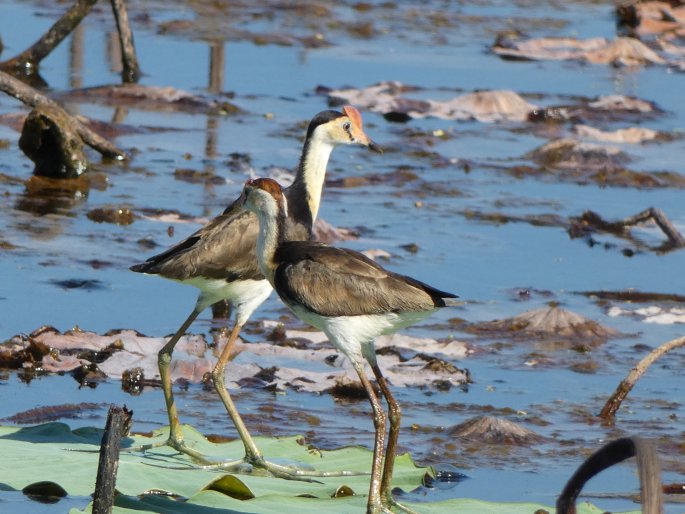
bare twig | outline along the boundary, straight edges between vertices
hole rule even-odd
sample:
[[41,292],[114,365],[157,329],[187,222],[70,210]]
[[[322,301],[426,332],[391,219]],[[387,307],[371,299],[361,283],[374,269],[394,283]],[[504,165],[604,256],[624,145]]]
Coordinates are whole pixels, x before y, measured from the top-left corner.
[[640,483],[642,510],[642,514],[661,514],[663,505],[662,490],[659,459],[652,445],[638,437],[618,439],[607,444],[588,458],[577,470],[567,483],[559,497],[556,504],[556,514],[575,514],[577,498],[585,484],[598,473],[628,458],[636,456]]
[[665,234],[671,244],[675,247],[685,247],[685,239],[670,221],[662,210],[652,207],[631,217],[625,219],[622,223],[627,226],[634,225],[646,221],[653,220]]
[[139,64],[137,59],[133,37],[129,22],[124,0],[111,0],[112,7],[116,22],[119,35],[123,65],[122,80],[125,83],[135,83],[139,80],[140,74]]
[[64,38],[68,36],[88,13],[97,0],[77,0],[75,4],[34,44],[29,48],[15,57],[4,62],[0,63],[0,69],[12,72],[21,72],[25,74],[29,74],[36,73],[40,63],[53,49],[59,45]]
[[670,221],[662,210],[651,207],[639,213],[619,221],[607,221],[594,211],[587,210],[579,217],[571,217],[568,230],[571,237],[587,237],[589,232],[593,230],[611,233],[619,237],[627,238],[640,247],[638,242],[631,236],[629,229],[637,224],[653,220],[669,240],[656,248],[647,247],[651,250],[666,251],[685,247],[685,239]]
[[106,425],[101,444],[99,462],[92,508],[93,514],[110,514],[113,506],[118,465],[121,439],[128,434],[131,425],[132,413],[129,409],[112,406],[109,410]]
[[664,354],[671,350],[685,345],[685,337],[681,337],[663,344],[656,348],[645,357],[632,369],[624,380],[619,385],[615,391],[605,404],[599,415],[602,419],[609,420],[613,419],[616,412],[625,398],[638,380],[651,364]]
[[[16,98],[26,104],[32,107],[43,105],[47,105],[52,106],[63,111],[63,109],[58,103],[43,95],[31,87],[25,84],[19,80],[4,72],[0,71],[0,90]],[[126,159],[126,153],[93,131],[80,121],[64,111],[65,115],[71,118],[76,127],[78,133],[85,143],[106,157],[117,159]]]

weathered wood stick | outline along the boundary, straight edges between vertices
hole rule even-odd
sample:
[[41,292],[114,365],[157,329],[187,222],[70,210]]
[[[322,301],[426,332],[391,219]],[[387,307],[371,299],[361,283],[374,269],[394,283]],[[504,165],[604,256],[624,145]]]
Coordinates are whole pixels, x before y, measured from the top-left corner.
[[40,62],[54,50],[74,29],[88,13],[97,0],[77,0],[75,4],[58,20],[51,27],[40,39],[29,48],[15,57],[4,62],[0,63],[0,69],[18,71],[29,74],[37,71]]
[[663,344],[653,350],[636,365],[619,385],[615,391],[605,404],[598,416],[608,421],[613,419],[622,402],[639,379],[651,364],[664,354],[677,347],[685,346],[685,337],[681,337]]
[[131,424],[132,412],[127,409],[114,406],[110,406],[106,425],[101,444],[98,469],[92,510],[93,514],[111,514],[113,506],[121,440],[128,432]]
[[607,444],[594,453],[580,466],[567,483],[559,497],[556,504],[556,514],[576,514],[576,500],[582,489],[589,480],[602,471],[628,458],[636,456],[640,483],[642,514],[661,514],[663,510],[663,501],[660,465],[655,449],[651,444],[638,437],[618,439]]
[[675,227],[666,216],[664,212],[659,209],[651,208],[653,218],[657,224],[666,235],[673,245],[679,247],[685,247],[685,238]]
[[85,143],[100,153],[105,157],[121,160],[127,158],[126,153],[101,136],[97,134],[76,118],[67,113],[58,103],[47,97],[28,85],[17,79],[7,73],[0,71],[0,90],[16,98],[29,106],[34,107],[41,105],[50,105],[64,111],[65,115],[72,119],[79,135]]
[[123,65],[122,78],[123,83],[137,83],[140,77],[140,72],[138,60],[136,54],[132,31],[131,32],[124,0],[111,0],[112,7],[119,35]]

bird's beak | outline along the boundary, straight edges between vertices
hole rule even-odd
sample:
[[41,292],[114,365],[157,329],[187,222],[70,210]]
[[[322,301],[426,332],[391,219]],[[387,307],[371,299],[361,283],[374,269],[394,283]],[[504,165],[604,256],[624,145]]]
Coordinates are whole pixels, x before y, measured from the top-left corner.
[[244,207],[245,201],[246,203],[247,195],[245,189],[243,189],[240,196],[237,201],[237,205],[241,207]]
[[367,145],[369,149],[380,154],[384,153],[383,152],[383,150],[381,147],[371,140],[369,140]]
[[249,181],[245,184],[240,196],[236,201],[235,204],[238,208],[245,209],[245,202],[246,204],[248,194],[251,187]]

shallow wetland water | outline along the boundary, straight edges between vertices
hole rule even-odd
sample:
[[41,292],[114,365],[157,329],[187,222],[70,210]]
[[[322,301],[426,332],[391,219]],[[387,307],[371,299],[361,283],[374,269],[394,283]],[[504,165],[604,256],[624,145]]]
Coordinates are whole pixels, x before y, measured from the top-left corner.
[[[584,106],[612,94],[650,102],[652,112],[587,113],[556,124],[515,119],[487,121],[414,115],[405,123],[373,101],[360,105],[367,133],[386,150],[382,156],[354,148],[339,148],[332,154],[320,217],[332,225],[351,229],[359,237],[335,243],[359,250],[379,249],[389,253],[382,265],[460,295],[463,306],[442,311],[406,332],[409,336],[464,341],[470,351],[464,359],[446,359],[472,375],[468,386],[395,388],[404,413],[400,445],[420,463],[452,466],[469,479],[411,493],[412,499],[477,498],[498,501],[531,501],[551,505],[573,470],[605,441],[634,434],[655,440],[662,459],[664,483],[685,483],[683,378],[684,352],[676,351],[654,364],[631,393],[610,426],[595,417],[622,378],[654,346],[683,335],[683,301],[647,297],[639,302],[585,293],[601,291],[684,295],[683,250],[658,251],[666,237],[651,223],[632,228],[630,238],[599,232],[569,236],[571,219],[590,209],[608,220],[622,220],[650,207],[661,208],[678,230],[685,231],[682,179],[685,175],[685,74],[675,65],[616,66],[568,60],[507,60],[491,50],[498,34],[517,34],[523,39],[555,36],[616,38],[615,12],[611,2],[492,2],[304,3],[298,10],[277,2],[242,3],[192,2],[128,2],[144,85],[170,87],[240,108],[237,114],[157,103],[115,102],[73,91],[120,82],[110,47],[114,26],[108,3],[100,2],[80,27],[40,67],[50,95],[61,100],[71,111],[104,122],[110,138],[133,156],[127,163],[103,162],[92,152],[89,180],[67,191],[41,191],[29,180],[34,165],[19,151],[17,115],[29,109],[0,93],[0,309],[0,339],[6,340],[48,324],[63,332],[76,327],[101,334],[113,329],[133,329],[152,338],[172,334],[194,305],[196,289],[128,271],[128,267],[180,240],[235,200],[247,178],[268,175],[284,181],[297,162],[307,120],[342,97],[330,90],[360,90],[388,80],[410,86],[396,94],[403,99],[445,101],[479,90],[512,90],[535,107]],[[372,426],[365,402],[285,389],[278,392],[256,386],[233,389],[235,401],[256,435],[303,435],[321,448],[372,444]],[[134,432],[150,431],[167,424],[161,389],[149,386],[138,396],[125,393],[116,379],[81,388],[71,375],[43,375],[27,381],[15,370],[0,373],[0,417],[3,421],[31,408],[85,402],[97,405],[63,421],[72,426],[103,426],[109,403],[125,404],[134,411]],[[582,339],[519,337],[477,330],[478,323],[507,318],[552,304],[573,311],[619,333],[592,345]],[[1,60],[14,56],[36,40],[64,10],[64,3],[0,0]],[[528,446],[470,443],[451,436],[449,429],[473,416],[501,415],[545,437],[545,442]],[[197,383],[176,391],[182,419],[205,434],[236,435],[214,394]],[[634,464],[630,461],[591,481],[585,498],[612,512],[635,509],[631,499],[591,495],[636,491]],[[662,137],[639,143],[606,143],[578,135],[578,124],[611,131],[632,126],[657,131]],[[536,159],[532,152],[561,137],[617,149],[621,156],[602,149],[587,159],[554,155]],[[31,503],[18,493],[1,492],[0,501],[26,512],[60,512],[87,505],[88,498],[68,498],[52,507]],[[282,320],[299,327],[275,296],[258,310],[245,340],[262,341],[261,320]],[[94,209],[127,208],[135,215],[131,224],[97,222]],[[190,331],[208,335],[222,325],[206,310]],[[271,366],[287,365],[275,359],[264,361],[246,351],[236,361]],[[682,505],[667,503],[666,513],[683,512]],[[210,60],[223,72],[210,79]]]

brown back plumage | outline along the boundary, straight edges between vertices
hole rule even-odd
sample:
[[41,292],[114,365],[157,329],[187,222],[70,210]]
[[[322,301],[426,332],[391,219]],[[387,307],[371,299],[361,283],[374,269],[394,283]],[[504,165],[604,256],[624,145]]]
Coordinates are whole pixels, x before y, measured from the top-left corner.
[[274,286],[284,303],[301,305],[310,311],[323,316],[349,316],[398,312],[416,312],[432,310],[446,305],[443,299],[457,296],[436,289],[415,279],[388,271],[362,254],[353,250],[337,248],[313,242],[293,241],[280,244],[275,256],[276,271],[274,277]]

